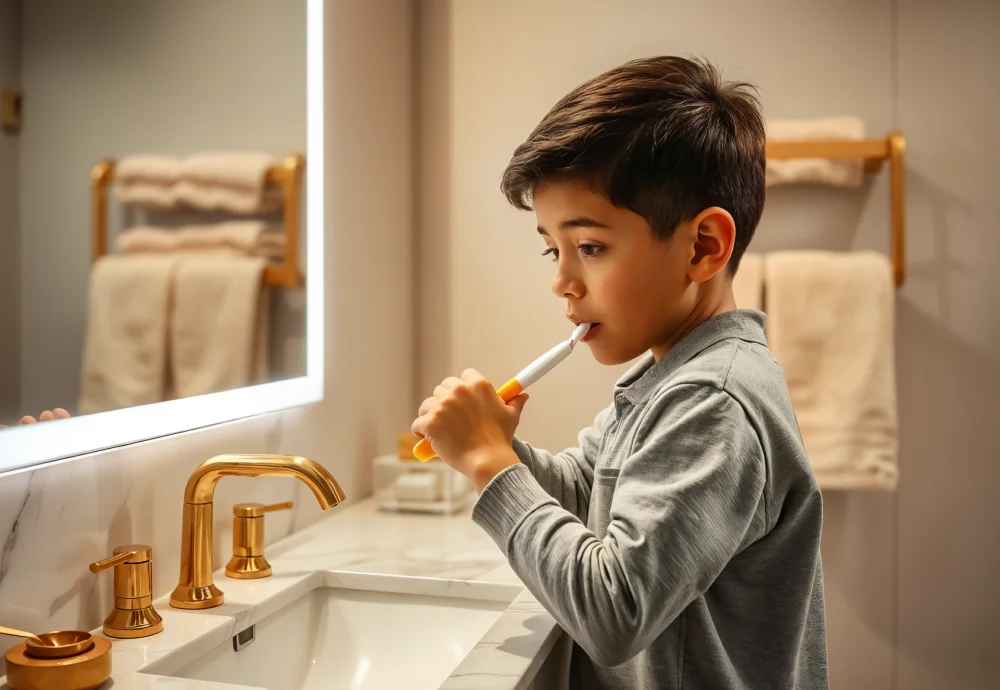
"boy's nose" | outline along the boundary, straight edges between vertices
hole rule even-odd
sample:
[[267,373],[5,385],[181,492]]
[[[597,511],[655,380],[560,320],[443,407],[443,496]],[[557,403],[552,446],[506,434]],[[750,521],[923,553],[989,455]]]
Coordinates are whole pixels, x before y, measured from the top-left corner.
[[568,297],[579,298],[583,297],[585,289],[582,283],[576,277],[569,274],[563,269],[558,268],[552,284],[552,291],[557,297],[568,298]]

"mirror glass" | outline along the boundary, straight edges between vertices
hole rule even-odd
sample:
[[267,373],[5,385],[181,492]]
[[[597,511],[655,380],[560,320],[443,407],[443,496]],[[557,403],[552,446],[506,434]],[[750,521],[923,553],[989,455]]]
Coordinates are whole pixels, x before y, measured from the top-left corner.
[[285,159],[306,154],[305,1],[233,0],[152,2],[37,0],[4,0],[0,32],[0,80],[9,112],[0,138],[0,264],[0,425],[17,425],[22,418],[60,409],[75,417],[305,375],[305,290],[282,277],[287,238],[285,213],[285,176],[296,175],[300,191],[307,171],[290,171]]
[[[321,250],[321,193],[307,194],[320,181],[322,142],[322,29],[307,29],[307,11],[321,28],[321,2],[310,0],[183,0],[136,2],[129,0],[0,0],[0,90],[3,94],[0,139],[0,444],[44,415],[53,429],[84,430],[76,421],[136,408],[168,410],[183,418],[181,401],[220,394],[234,416],[267,410],[227,394],[310,379],[299,398],[279,386],[273,407],[313,400],[321,388],[308,364],[318,359],[306,336],[321,276],[308,274],[323,269],[312,253]],[[139,439],[91,438],[79,452]],[[145,436],[184,430],[163,422]],[[0,456],[0,471],[16,461]]]

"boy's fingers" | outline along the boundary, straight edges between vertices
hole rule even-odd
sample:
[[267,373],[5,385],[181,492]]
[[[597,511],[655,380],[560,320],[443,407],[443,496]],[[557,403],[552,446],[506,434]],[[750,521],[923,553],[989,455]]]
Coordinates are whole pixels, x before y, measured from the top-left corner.
[[422,416],[426,414],[436,405],[437,401],[436,397],[429,397],[424,400],[421,404],[418,410],[418,416]]
[[66,410],[62,408],[54,408],[54,414],[56,419],[67,419],[71,418],[70,413]]
[[510,401],[507,405],[513,408],[520,414],[529,398],[528,393],[522,393],[510,400]]
[[465,370],[462,375],[461,379],[467,382],[472,382],[480,380],[484,378],[477,370],[469,368]]
[[30,416],[25,416],[21,418],[20,423],[22,425],[33,424],[38,422],[34,417]]
[[55,420],[55,416],[53,412],[49,410],[45,410],[40,416],[39,421],[43,422]]

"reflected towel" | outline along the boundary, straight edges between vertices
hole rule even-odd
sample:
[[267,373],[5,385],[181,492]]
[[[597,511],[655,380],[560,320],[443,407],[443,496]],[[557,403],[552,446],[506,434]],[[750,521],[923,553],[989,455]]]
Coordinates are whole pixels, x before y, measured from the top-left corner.
[[166,389],[166,356],[169,306],[172,281],[177,262],[174,257],[134,256],[103,256],[95,263],[91,272],[81,383],[80,414],[89,414],[163,401]]
[[[863,160],[810,159],[768,159],[766,166],[766,186],[794,183],[818,183],[846,187],[856,187],[861,185],[863,180]],[[841,140],[859,140],[865,138],[865,124],[858,118],[850,115],[809,120],[775,120],[766,122],[766,132],[768,141]]]
[[843,253],[808,251],[768,253],[764,264],[767,301],[767,338],[774,355],[784,371],[806,449],[821,488],[894,490],[897,483],[898,428],[894,362],[894,290],[890,263],[884,255],[873,252]]
[[186,397],[233,389],[265,381],[267,377],[268,337],[268,290],[263,287],[263,272],[267,262],[261,258],[233,257],[229,258],[190,256],[179,261],[176,277],[171,324],[170,353],[175,397]]
[[121,203],[142,205],[165,209],[174,208],[177,204],[175,187],[181,178],[182,161],[176,157],[148,155],[139,155],[123,158],[116,164],[114,174],[118,198]]
[[188,225],[176,229],[152,226],[137,226],[126,231],[117,238],[118,251],[126,254],[141,253],[195,253],[210,252],[238,256],[257,256],[280,259],[284,256],[286,239],[283,233],[262,221],[232,221],[209,225]]
[[739,268],[733,279],[733,291],[737,308],[763,311],[763,258],[761,254],[747,253],[741,259]]
[[189,157],[182,161],[180,179],[174,191],[179,202],[196,209],[226,211],[238,213],[254,213],[273,210],[281,207],[282,193],[280,189],[268,188],[266,181],[268,169],[279,162],[268,154],[254,153],[207,153]]

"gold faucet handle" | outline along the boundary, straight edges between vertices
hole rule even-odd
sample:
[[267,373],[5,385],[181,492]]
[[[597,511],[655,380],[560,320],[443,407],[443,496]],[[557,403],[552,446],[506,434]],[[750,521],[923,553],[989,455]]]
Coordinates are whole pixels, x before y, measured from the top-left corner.
[[252,518],[263,517],[264,514],[279,511],[291,509],[294,505],[292,501],[285,502],[267,505],[256,503],[242,503],[234,505],[233,510],[233,514],[235,518]]
[[161,631],[163,627],[162,619],[152,606],[152,548],[141,543],[116,547],[112,556],[90,564],[90,570],[95,574],[114,567],[114,608],[105,620],[103,629],[106,636],[118,638],[137,638],[149,636]]
[[89,568],[91,572],[97,574],[107,569],[130,561],[139,562],[151,560],[151,548],[144,545],[130,545],[123,547],[119,547],[113,550],[114,555],[110,557],[90,564]]
[[264,555],[264,514],[272,512],[291,509],[294,503],[289,501],[268,505],[257,503],[246,503],[236,504],[233,509],[233,555],[225,569],[226,575],[231,578],[240,579],[255,579],[271,576],[272,570]]

